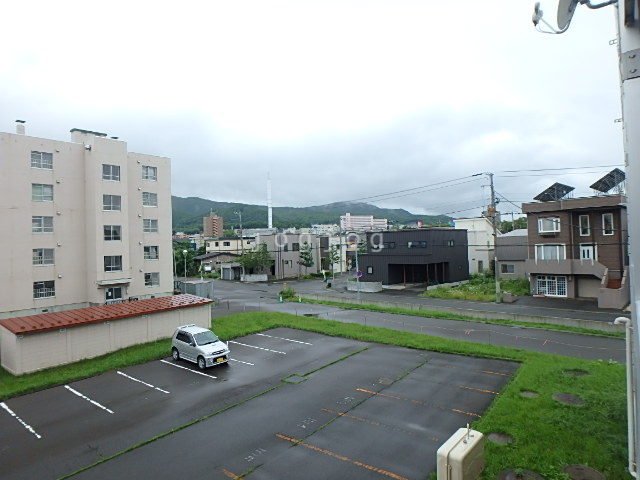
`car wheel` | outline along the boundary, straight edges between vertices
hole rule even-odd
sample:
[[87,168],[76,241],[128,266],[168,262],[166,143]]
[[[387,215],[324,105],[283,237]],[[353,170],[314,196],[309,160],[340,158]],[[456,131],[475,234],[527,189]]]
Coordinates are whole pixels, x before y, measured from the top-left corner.
[[174,347],[172,350],[172,356],[175,361],[178,361],[180,359],[180,355],[177,349],[177,348]]
[[200,370],[204,370],[206,368],[206,364],[205,359],[201,356],[199,356],[197,360],[197,363]]

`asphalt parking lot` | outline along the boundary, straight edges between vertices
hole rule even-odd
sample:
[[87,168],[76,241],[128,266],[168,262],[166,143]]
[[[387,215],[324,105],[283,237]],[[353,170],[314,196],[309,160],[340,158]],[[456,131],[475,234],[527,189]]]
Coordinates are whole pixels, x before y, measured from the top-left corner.
[[250,479],[304,478],[309,479],[344,478],[360,479],[381,478],[410,479],[425,478],[436,467],[436,450],[451,434],[480,416],[518,368],[517,363],[442,354],[337,338],[291,329],[280,328],[230,341],[233,362],[201,372],[192,364],[167,358],[10,399],[0,404],[0,471],[3,479],[56,479],[92,465],[72,478],[84,479],[233,478],[243,474]]

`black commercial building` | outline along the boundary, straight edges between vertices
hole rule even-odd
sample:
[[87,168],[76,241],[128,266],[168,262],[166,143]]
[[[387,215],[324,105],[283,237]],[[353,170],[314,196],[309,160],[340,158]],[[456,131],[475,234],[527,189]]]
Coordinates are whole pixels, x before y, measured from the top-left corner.
[[467,235],[467,230],[444,228],[429,228],[395,231],[367,232],[366,253],[359,255],[359,269],[362,273],[361,281],[380,282],[384,285],[403,284],[440,284],[468,280],[469,273]]

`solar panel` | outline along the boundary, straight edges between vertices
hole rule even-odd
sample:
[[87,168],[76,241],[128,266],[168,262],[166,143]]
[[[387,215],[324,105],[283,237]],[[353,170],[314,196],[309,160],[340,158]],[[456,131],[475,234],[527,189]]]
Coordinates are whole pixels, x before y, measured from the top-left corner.
[[606,193],[617,186],[624,181],[626,177],[624,172],[617,168],[608,173],[589,187],[602,193]]
[[543,201],[552,201],[559,200],[566,196],[566,195],[571,192],[576,188],[569,186],[557,182],[542,192],[534,198],[534,200]]

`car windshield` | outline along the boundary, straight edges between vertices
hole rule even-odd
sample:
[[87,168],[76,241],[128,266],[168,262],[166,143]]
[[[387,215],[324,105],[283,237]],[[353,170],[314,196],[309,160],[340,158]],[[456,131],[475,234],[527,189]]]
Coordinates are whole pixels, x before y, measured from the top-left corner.
[[205,332],[198,333],[194,335],[195,340],[197,345],[205,345],[209,344],[214,343],[218,341],[218,337],[214,333],[210,331],[203,331]]

